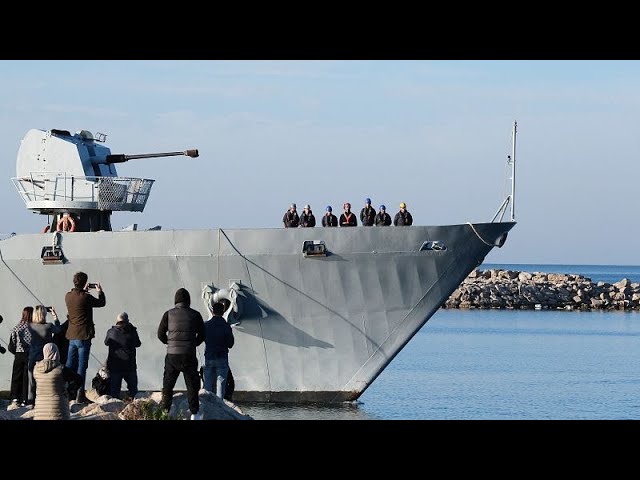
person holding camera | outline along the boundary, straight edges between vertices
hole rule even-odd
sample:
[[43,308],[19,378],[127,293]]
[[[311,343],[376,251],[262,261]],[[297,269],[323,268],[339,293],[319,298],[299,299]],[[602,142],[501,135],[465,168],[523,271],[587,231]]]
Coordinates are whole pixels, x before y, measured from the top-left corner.
[[[56,312],[53,307],[46,307],[43,305],[36,305],[33,312],[32,321],[29,325],[31,339],[28,356],[28,383],[29,381],[27,400],[27,405],[34,405],[36,394],[36,380],[33,375],[35,364],[43,359],[43,349],[44,345],[51,342],[54,334],[60,330],[60,323]],[[55,323],[47,322],[47,312],[51,312]]]
[[[75,272],[73,279],[73,288],[64,296],[69,320],[66,336],[69,342],[66,366],[79,374],[81,378],[80,387],[77,392],[76,401],[85,404],[87,400],[85,393],[86,373],[88,364],[92,340],[95,336],[95,326],[93,318],[93,309],[106,306],[106,297],[100,283],[90,284],[86,272]],[[91,288],[96,290],[98,294],[97,298],[87,291]]]

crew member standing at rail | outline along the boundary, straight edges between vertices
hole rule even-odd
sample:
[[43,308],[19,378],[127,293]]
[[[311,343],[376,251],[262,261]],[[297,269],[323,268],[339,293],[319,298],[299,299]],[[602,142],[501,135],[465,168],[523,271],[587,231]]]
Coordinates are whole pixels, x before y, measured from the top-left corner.
[[406,209],[406,205],[403,201],[400,204],[400,211],[395,215],[394,222],[394,226],[408,226],[412,225],[413,221],[412,215]]
[[348,227],[357,226],[357,221],[356,217],[351,210],[351,204],[347,202],[343,204],[344,211],[340,217],[339,225],[342,227]]
[[366,198],[365,202],[365,206],[361,209],[360,216],[361,221],[363,226],[374,226],[375,224],[376,213],[375,209],[371,205],[371,198]]
[[285,228],[297,228],[300,222],[300,218],[296,210],[296,204],[292,203],[288,211],[284,214],[283,219],[283,223]]
[[336,216],[332,213],[332,208],[329,204],[326,208],[326,210],[325,214],[322,219],[322,226],[325,227],[337,227],[338,225],[338,220]]
[[390,226],[392,223],[390,215],[386,212],[386,208],[384,204],[379,206],[379,211],[375,218],[375,225],[378,226]]
[[314,214],[312,212],[310,205],[306,204],[304,208],[301,216],[300,223],[300,227],[315,227],[316,221]]

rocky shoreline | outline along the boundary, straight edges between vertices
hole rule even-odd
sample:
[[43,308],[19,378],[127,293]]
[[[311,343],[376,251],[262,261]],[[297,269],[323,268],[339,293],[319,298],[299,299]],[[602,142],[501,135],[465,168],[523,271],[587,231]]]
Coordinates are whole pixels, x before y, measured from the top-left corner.
[[505,270],[496,269],[482,270],[476,269],[471,273],[446,301],[442,308],[453,309],[496,309],[577,310],[581,311],[610,310],[640,311],[640,283],[633,283],[625,278],[613,284],[605,282],[593,282],[590,278],[579,275]]
[[[132,401],[125,401],[113,398],[109,395],[97,396],[94,390],[88,390],[86,395],[90,403],[78,403],[74,400],[70,402],[71,420],[183,420],[191,418],[187,398],[185,392],[175,393],[168,416],[161,415],[159,404],[161,397],[161,392],[139,392]],[[226,400],[222,400],[212,393],[203,389],[199,391],[200,409],[204,420],[254,420],[249,416],[244,414],[238,406]],[[34,415],[33,407],[28,406],[23,407],[11,404],[10,400],[0,400],[0,420],[32,420]]]

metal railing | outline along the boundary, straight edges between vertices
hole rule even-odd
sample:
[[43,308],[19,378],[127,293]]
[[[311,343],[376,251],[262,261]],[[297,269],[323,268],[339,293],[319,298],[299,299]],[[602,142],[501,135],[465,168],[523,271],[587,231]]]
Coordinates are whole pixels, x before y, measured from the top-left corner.
[[11,178],[13,183],[28,209],[57,208],[68,208],[91,209],[121,211],[142,211],[146,205],[154,180],[128,177],[82,177],[69,175],[64,172],[32,172],[27,176]]

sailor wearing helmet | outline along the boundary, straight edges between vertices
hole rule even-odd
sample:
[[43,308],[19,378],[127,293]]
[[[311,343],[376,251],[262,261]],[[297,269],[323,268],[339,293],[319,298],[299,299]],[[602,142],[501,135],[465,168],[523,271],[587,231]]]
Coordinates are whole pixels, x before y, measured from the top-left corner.
[[298,227],[300,222],[300,218],[296,210],[296,204],[292,203],[288,211],[284,215],[282,220],[285,228],[294,228]]
[[340,217],[339,225],[342,227],[348,227],[357,226],[357,219],[355,215],[351,211],[351,203],[345,202],[343,206],[344,210]]
[[375,208],[371,206],[371,199],[366,197],[365,202],[365,206],[361,209],[360,216],[361,221],[363,226],[371,226],[375,225],[375,221],[376,213]]
[[316,223],[315,217],[311,209],[310,205],[306,204],[304,207],[303,212],[300,218],[300,227],[315,227]]
[[403,201],[400,204],[400,211],[395,215],[394,220],[394,226],[408,226],[412,225],[413,221],[412,215],[406,209],[406,205]]
[[322,219],[322,226],[325,227],[337,227],[338,225],[338,220],[336,216],[332,213],[332,208],[329,204],[325,210],[325,214]]
[[379,206],[379,211],[375,218],[375,225],[378,226],[390,226],[392,222],[391,223],[391,219],[390,215],[386,212],[386,208],[384,204],[383,204]]

